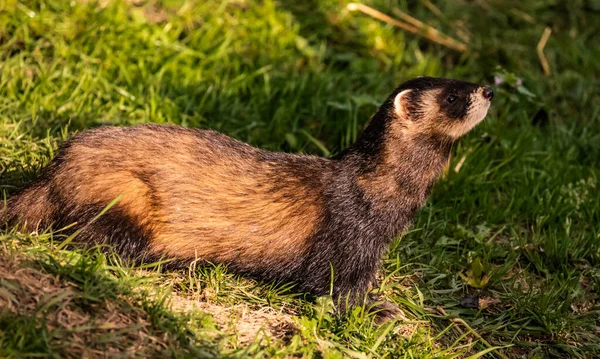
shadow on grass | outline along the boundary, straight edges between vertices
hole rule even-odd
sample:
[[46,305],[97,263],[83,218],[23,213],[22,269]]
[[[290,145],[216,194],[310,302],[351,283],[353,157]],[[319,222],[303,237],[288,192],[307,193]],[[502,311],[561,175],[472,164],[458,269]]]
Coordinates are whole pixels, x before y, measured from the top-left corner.
[[3,309],[0,313],[0,355],[10,357],[25,354],[29,356],[43,356],[80,357],[104,355],[116,355],[126,353],[136,357],[220,357],[215,346],[205,340],[196,337],[187,326],[185,317],[178,317],[170,312],[158,293],[134,292],[126,281],[132,279],[120,272],[119,267],[109,267],[100,254],[72,252],[64,259],[45,253],[34,254],[33,258],[3,249],[0,253],[0,272],[2,279],[0,286],[0,305]]

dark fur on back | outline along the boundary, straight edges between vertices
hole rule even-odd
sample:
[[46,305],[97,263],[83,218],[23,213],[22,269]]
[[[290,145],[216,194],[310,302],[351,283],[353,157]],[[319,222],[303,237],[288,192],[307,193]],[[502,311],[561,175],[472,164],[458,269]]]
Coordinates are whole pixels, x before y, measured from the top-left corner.
[[[65,143],[38,179],[8,200],[5,221],[10,225],[21,223],[29,230],[51,226],[56,229],[77,223],[71,230],[84,228],[78,239],[92,243],[109,243],[123,256],[139,261],[170,257],[183,264],[195,259],[227,264],[232,271],[249,274],[259,279],[294,282],[300,291],[321,295],[329,292],[332,273],[334,295],[354,304],[363,299],[374,279],[382,256],[393,238],[409,227],[415,214],[422,206],[448,158],[453,141],[483,118],[475,104],[480,86],[456,80],[419,78],[405,83],[393,92],[376,113],[356,143],[332,159],[303,155],[270,152],[258,149],[213,131],[186,129],[175,126],[146,125],[126,128],[106,127],[77,134]],[[119,195],[122,199],[105,214],[91,223],[101,210]]]

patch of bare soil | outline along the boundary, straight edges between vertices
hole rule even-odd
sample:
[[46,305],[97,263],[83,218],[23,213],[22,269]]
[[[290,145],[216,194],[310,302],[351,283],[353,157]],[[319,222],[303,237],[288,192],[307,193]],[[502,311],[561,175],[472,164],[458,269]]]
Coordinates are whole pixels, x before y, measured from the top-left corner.
[[220,329],[229,334],[236,335],[238,344],[242,345],[246,345],[256,341],[261,342],[266,338],[281,340],[285,341],[293,336],[297,329],[296,325],[291,316],[287,314],[280,312],[270,307],[262,307],[258,309],[254,309],[244,304],[237,304],[233,306],[229,306],[197,300],[189,299],[173,295],[171,298],[171,304],[174,311],[186,312],[197,310],[211,315]]

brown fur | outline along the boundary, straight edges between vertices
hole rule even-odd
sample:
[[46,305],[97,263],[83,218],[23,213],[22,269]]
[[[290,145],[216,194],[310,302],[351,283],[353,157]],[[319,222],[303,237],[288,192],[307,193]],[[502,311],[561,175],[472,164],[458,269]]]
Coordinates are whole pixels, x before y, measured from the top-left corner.
[[[109,241],[123,255],[144,260],[165,256],[187,262],[194,260],[228,264],[234,271],[252,274],[260,278],[296,282],[300,290],[319,295],[328,293],[333,270],[334,296],[347,296],[351,304],[358,303],[374,280],[382,256],[390,241],[409,226],[417,210],[422,207],[448,159],[452,142],[483,119],[491,98],[484,100],[478,85],[453,80],[421,78],[404,83],[384,103],[356,143],[335,158],[328,159],[311,156],[263,151],[213,131],[192,130],[174,126],[105,127],[78,134],[68,141],[38,179],[9,200],[4,218],[9,225],[20,222],[29,230],[53,225],[55,229],[77,223],[72,229],[81,229],[80,239],[93,243]],[[118,203],[103,216],[96,218],[99,212],[118,197]],[[382,305],[380,309],[390,313],[390,305]]]
[[[260,161],[259,150],[215,132],[199,132],[152,126],[146,126],[133,132],[120,128],[103,128],[75,136],[64,152],[63,164],[53,177],[52,182],[75,208],[91,204],[104,207],[116,198],[122,196],[116,206],[145,230],[152,233],[151,252],[178,258],[197,258],[218,263],[231,262],[240,257],[245,258],[247,269],[262,269],[282,261],[297,261],[306,252],[306,241],[319,217],[320,205],[319,189],[306,186],[293,177],[285,178],[285,183],[274,183],[273,179],[285,168],[281,163]],[[55,210],[47,198],[47,187],[39,187],[23,195],[36,197],[34,206],[15,209],[31,228],[41,222],[49,226],[47,214]],[[169,136],[177,136],[176,143]]]

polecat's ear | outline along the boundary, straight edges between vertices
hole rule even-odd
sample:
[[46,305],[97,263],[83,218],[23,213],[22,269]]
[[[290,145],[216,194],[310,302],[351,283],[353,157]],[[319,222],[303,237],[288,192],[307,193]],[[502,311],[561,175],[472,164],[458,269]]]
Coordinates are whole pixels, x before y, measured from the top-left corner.
[[409,105],[411,100],[410,97],[412,90],[408,89],[410,90],[405,90],[401,92],[395,97],[394,102],[394,108],[397,115],[402,118],[407,118],[410,113],[410,107]]

